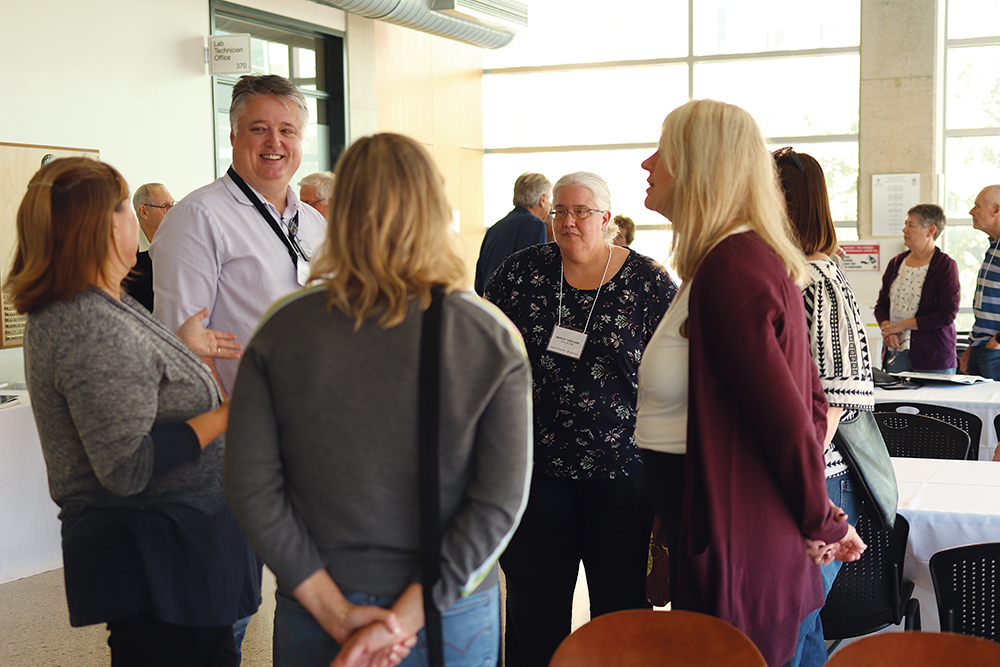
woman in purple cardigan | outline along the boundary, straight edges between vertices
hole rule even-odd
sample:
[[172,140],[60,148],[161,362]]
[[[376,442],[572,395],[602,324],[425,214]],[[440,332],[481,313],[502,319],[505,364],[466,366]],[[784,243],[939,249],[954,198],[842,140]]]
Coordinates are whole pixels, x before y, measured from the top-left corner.
[[935,246],[935,241],[942,231],[946,221],[943,210],[935,204],[920,204],[910,209],[903,228],[904,243],[908,250],[896,256],[888,263],[874,312],[884,338],[883,369],[888,372],[913,371],[954,374],[956,366],[956,328],[955,321],[960,299],[960,286],[956,262]]
[[793,657],[801,621],[824,602],[817,562],[858,559],[865,545],[826,497],[822,441],[828,407],[810,351],[802,293],[796,282],[806,278],[805,258],[791,237],[774,163],[755,121],[741,108],[711,100],[695,100],[673,111],[664,122],[657,152],[642,164],[649,173],[645,206],[669,218],[674,226],[671,261],[684,283],[644,351],[639,373],[638,445],[643,448],[644,483],[669,536],[673,607],[715,615],[747,633],[771,667],[779,667]]

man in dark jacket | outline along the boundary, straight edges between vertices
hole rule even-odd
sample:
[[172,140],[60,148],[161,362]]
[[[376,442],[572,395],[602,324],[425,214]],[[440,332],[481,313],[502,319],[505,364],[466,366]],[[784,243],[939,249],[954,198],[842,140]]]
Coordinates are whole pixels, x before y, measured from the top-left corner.
[[530,246],[547,242],[546,226],[543,220],[548,215],[551,204],[552,184],[544,175],[527,172],[518,177],[515,183],[513,201],[515,208],[502,219],[488,229],[483,242],[476,268],[475,289],[478,294],[482,295],[490,278],[499,265],[511,254]]

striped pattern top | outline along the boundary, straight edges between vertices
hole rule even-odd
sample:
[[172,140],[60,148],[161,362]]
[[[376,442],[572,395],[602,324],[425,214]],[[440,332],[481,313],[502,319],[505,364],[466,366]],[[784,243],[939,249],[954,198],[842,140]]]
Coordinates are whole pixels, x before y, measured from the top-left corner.
[[990,243],[978,275],[973,307],[975,322],[969,339],[970,345],[974,347],[983,345],[1000,330],[1000,239]]

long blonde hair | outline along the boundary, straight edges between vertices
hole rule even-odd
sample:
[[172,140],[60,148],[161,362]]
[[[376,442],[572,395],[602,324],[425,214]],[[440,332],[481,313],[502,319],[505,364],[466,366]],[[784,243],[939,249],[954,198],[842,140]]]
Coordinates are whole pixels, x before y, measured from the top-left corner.
[[659,157],[674,180],[674,194],[671,218],[675,228],[671,249],[673,264],[682,280],[690,280],[709,251],[728,234],[745,225],[758,234],[776,253],[785,265],[791,278],[801,285],[806,279],[805,259],[792,234],[774,162],[756,122],[748,113],[739,107],[713,100],[694,100],[674,110],[664,120],[659,145]]
[[426,150],[412,138],[396,134],[383,133],[359,139],[341,157],[335,169],[334,192],[329,210],[327,241],[312,264],[312,279],[322,279],[329,285],[329,304],[355,319],[357,329],[366,318],[377,316],[380,327],[390,328],[404,322],[411,299],[416,299],[424,310],[431,302],[431,286],[440,285],[450,292],[458,287],[465,274],[463,262],[452,246],[448,231],[452,212],[444,192],[443,179]]

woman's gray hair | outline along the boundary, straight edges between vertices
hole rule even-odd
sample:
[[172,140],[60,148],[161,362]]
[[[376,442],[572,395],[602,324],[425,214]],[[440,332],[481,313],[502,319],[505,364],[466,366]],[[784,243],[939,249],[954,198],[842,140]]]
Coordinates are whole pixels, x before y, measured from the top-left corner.
[[928,228],[932,225],[936,225],[936,230],[934,235],[934,239],[938,238],[945,227],[946,221],[945,213],[941,207],[935,204],[926,203],[915,205],[908,210],[908,215],[914,215],[924,229]]
[[[598,207],[605,212],[610,211],[611,205],[610,190],[605,180],[598,175],[591,172],[580,171],[565,175],[558,180],[553,189],[553,200],[561,188],[573,185],[577,185],[590,190]],[[617,235],[619,230],[618,225],[610,221],[605,229],[605,242],[610,244]]]
[[304,96],[291,81],[281,76],[272,74],[259,76],[249,75],[242,76],[233,89],[229,117],[231,128],[235,130],[242,115],[245,111],[247,101],[252,97],[267,96],[273,96],[289,100],[297,106],[303,125],[308,124],[308,108]]
[[555,185],[553,189],[554,196],[561,188],[572,185],[578,185],[586,188],[591,191],[593,195],[598,207],[605,211],[609,211],[611,207],[610,191],[606,181],[595,173],[581,171],[568,174],[560,178]]

